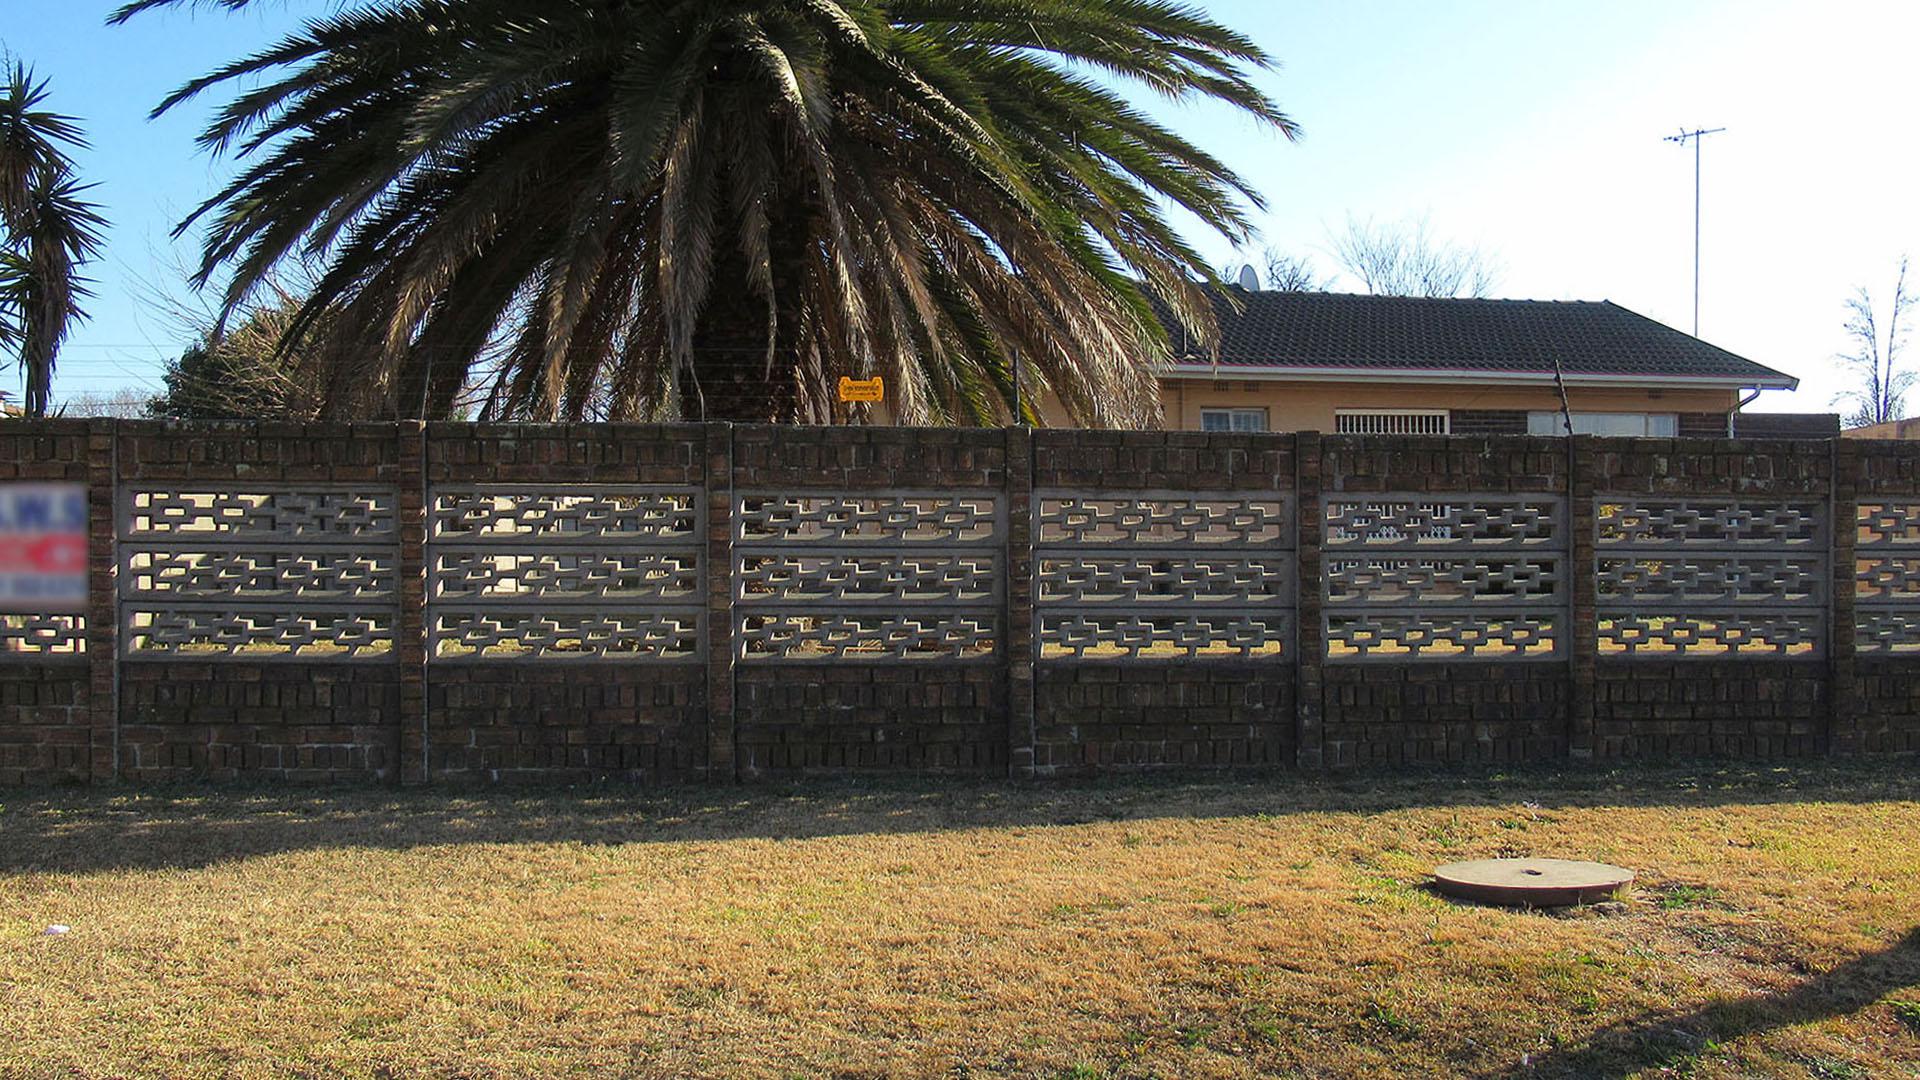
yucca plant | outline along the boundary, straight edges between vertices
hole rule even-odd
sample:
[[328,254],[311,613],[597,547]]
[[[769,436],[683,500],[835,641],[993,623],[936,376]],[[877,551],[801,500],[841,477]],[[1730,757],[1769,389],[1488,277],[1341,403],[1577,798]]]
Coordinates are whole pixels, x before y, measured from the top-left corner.
[[80,303],[89,293],[79,268],[98,252],[105,225],[95,206],[82,197],[87,188],[78,182],[66,150],[86,145],[76,121],[46,108],[48,89],[23,63],[10,64],[0,80],[0,348],[17,356],[24,383],[23,408],[29,416],[46,414],[58,352],[76,321],[85,317]]
[[[1205,262],[1167,219],[1170,205],[1238,241],[1260,196],[1220,161],[1130,104],[1118,88],[1140,84],[1168,97],[1222,100],[1291,137],[1294,126],[1249,78],[1270,61],[1250,40],[1180,3],[1146,0],[365,0],[339,5],[272,47],[185,84],[155,115],[221,86],[232,94],[200,138],[206,149],[240,158],[239,174],[181,227],[206,227],[200,278],[235,308],[283,261],[317,258],[326,268],[285,343],[330,414],[443,416],[475,389],[487,416],[546,419],[691,417],[818,422],[839,417],[833,391],[840,376],[885,376],[891,416],[905,423],[993,423],[1055,399],[1076,423],[1138,425],[1157,414],[1154,368],[1168,346],[1162,311],[1205,341],[1214,333]],[[139,0],[116,18],[197,0]],[[238,10],[255,0],[198,0]]]

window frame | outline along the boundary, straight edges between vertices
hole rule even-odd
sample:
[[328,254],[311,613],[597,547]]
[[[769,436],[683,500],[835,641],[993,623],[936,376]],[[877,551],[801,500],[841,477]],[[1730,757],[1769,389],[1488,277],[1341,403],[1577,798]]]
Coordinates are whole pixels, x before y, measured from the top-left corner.
[[[1270,410],[1263,406],[1202,406],[1199,410],[1201,432],[1247,434],[1271,432]],[[1210,415],[1227,417],[1227,427],[1209,427],[1207,422]],[[1244,417],[1254,417],[1257,421],[1258,427],[1241,427],[1237,421]]]

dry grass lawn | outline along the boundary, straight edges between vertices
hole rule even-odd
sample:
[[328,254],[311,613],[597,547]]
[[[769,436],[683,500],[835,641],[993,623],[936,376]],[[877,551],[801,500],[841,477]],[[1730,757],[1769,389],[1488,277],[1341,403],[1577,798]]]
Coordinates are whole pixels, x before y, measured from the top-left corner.
[[[1065,785],[938,781],[640,792],[602,789],[542,792],[168,790],[0,794],[0,1077],[1016,1076],[1021,1077],[1459,1076],[1920,1077],[1920,770],[1908,763],[1710,771],[1452,773],[1414,777],[1162,779]],[[1522,853],[1608,859],[1642,871],[1629,902],[1553,915],[1456,905],[1426,891],[1424,872],[1438,861]]]

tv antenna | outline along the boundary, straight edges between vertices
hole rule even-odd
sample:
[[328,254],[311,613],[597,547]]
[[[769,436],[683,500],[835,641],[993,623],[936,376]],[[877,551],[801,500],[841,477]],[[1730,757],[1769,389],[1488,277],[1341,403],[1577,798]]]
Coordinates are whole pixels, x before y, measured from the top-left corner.
[[1684,146],[1691,141],[1695,151],[1694,250],[1693,335],[1698,339],[1699,333],[1701,243],[1701,148],[1705,136],[1723,132],[1725,128],[1686,130],[1682,128],[1677,135],[1664,137],[1663,141],[1673,142]]

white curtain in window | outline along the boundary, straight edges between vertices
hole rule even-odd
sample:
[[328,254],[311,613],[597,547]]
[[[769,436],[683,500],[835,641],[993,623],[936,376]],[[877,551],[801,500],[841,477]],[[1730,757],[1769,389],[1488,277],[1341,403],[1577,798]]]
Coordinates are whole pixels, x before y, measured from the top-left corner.
[[[1674,437],[1677,433],[1677,415],[1670,413],[1572,412],[1573,433],[1604,436],[1651,437]],[[1536,435],[1565,435],[1565,425],[1562,414],[1557,411],[1534,411],[1529,414],[1529,433]]]

